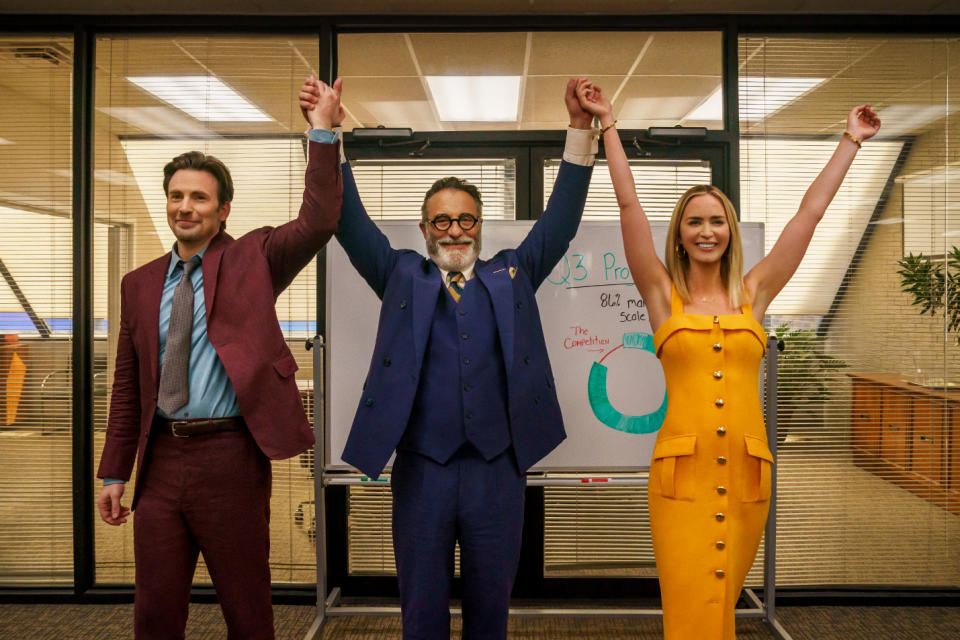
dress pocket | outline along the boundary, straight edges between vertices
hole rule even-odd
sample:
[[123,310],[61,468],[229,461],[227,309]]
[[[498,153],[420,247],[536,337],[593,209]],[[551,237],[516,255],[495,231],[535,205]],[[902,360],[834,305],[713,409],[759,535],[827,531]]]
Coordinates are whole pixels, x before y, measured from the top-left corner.
[[655,446],[652,459],[650,473],[650,481],[655,487],[659,487],[659,493],[664,497],[676,499],[692,500],[694,496],[695,473],[694,456],[696,445],[696,435],[682,435],[668,438],[658,441]]
[[746,456],[742,471],[743,501],[750,502],[769,501],[771,494],[771,475],[774,462],[773,457],[766,443],[763,439],[752,436],[745,435]]

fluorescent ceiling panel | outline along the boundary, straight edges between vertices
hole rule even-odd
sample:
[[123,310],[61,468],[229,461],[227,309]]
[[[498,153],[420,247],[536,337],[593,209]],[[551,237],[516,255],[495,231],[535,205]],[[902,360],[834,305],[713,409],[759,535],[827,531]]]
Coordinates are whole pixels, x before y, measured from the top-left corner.
[[154,106],[152,107],[97,107],[99,111],[129,124],[145,132],[164,137],[180,137],[187,135],[207,136],[211,134],[208,129],[194,119],[186,116],[180,111],[164,106]]
[[[128,186],[136,186],[139,185],[132,175],[120,172],[110,169],[98,169],[94,171],[94,178],[99,181],[103,181],[113,184]],[[50,170],[54,174],[63,178],[72,179],[73,175],[72,170],[62,169]]]
[[740,119],[748,121],[759,121],[793,101],[824,82],[825,78],[762,77],[741,77],[739,81]]
[[425,76],[441,121],[462,122],[515,122],[518,118],[520,87],[522,78],[518,76]]
[[[822,83],[826,78],[755,77],[741,77],[738,82],[740,105],[740,119],[747,121],[760,121],[770,114],[780,109]],[[723,103],[722,84],[699,105],[685,116],[682,120],[703,121],[720,121],[723,117]]]
[[272,120],[269,116],[260,110],[241,95],[214,76],[141,76],[127,78],[130,82],[201,121],[259,122]]

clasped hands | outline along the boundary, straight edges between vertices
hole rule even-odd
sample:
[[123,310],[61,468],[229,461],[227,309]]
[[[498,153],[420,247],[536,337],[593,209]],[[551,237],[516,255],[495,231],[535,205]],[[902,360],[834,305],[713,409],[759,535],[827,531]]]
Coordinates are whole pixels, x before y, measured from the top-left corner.
[[[311,76],[302,84],[298,97],[302,113],[311,128],[331,130],[341,125],[344,118],[344,111],[341,104],[342,80],[338,77],[331,86]],[[584,77],[572,77],[567,83],[564,100],[569,114],[571,128],[590,129],[593,117],[598,114],[585,106],[596,109],[597,99],[602,99],[602,92]],[[610,106],[607,101],[606,107],[609,114]]]
[[344,118],[344,112],[341,102],[342,80],[338,77],[331,86],[311,76],[302,84],[298,97],[302,114],[312,129],[319,129],[332,130],[340,126]]

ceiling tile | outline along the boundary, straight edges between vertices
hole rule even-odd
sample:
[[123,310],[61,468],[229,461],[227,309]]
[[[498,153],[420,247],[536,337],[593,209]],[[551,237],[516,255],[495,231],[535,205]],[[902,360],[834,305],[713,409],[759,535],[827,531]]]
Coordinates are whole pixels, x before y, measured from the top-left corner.
[[634,72],[639,75],[650,74],[679,75],[706,75],[721,76],[723,67],[722,58],[722,34],[717,32],[688,31],[690,32],[661,32],[653,34],[653,40]]
[[624,75],[628,73],[650,34],[639,32],[545,32],[532,34],[532,48],[528,72],[531,75],[585,76]]
[[642,121],[650,119],[667,120],[676,123],[718,88],[718,78],[689,77],[675,76],[651,78],[633,76],[629,79],[614,106],[617,119],[624,121]]
[[365,76],[372,77],[411,76],[416,75],[416,70],[403,34],[343,34],[338,37],[338,74],[342,77]]
[[429,106],[428,99],[421,82],[419,78],[353,78],[348,85],[344,85],[343,100],[345,108],[357,118],[361,126],[374,127],[379,125],[411,127],[417,130],[437,130],[438,124]]
[[522,75],[527,36],[525,32],[511,32],[507,33],[419,33],[409,35],[423,75]]

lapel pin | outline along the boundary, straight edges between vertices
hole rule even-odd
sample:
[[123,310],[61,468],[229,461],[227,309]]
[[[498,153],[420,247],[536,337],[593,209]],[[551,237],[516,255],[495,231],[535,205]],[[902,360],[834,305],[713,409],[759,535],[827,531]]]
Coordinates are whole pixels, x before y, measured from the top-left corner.
[[517,271],[516,267],[509,267],[509,277],[513,280]]

